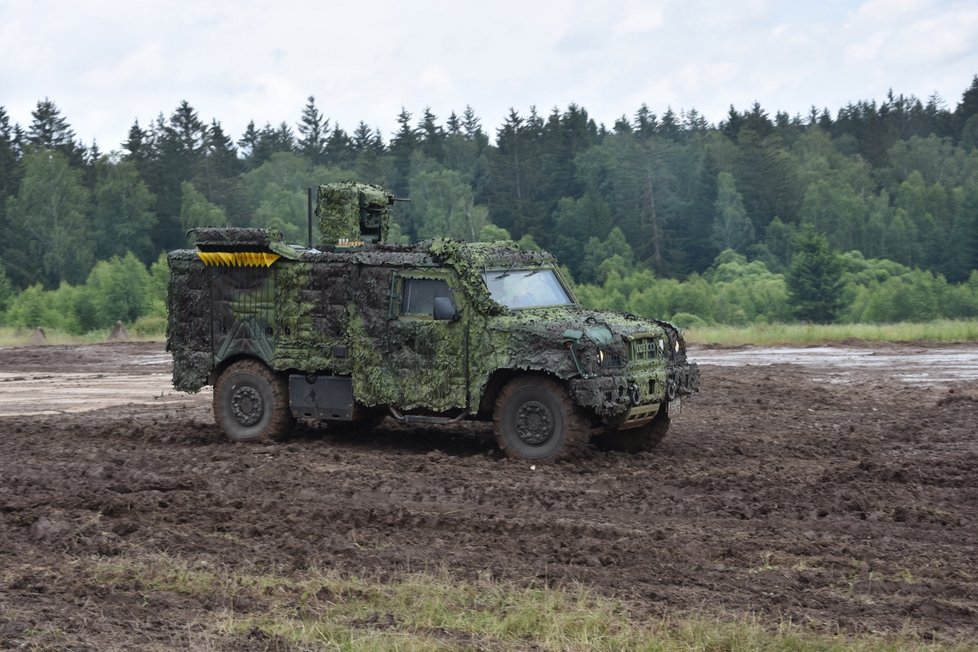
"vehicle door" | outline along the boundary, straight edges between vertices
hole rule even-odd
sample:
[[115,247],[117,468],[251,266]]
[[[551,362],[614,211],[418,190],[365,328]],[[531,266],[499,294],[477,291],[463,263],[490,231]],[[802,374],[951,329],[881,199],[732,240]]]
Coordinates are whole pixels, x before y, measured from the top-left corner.
[[396,272],[392,286],[388,337],[383,344],[387,369],[392,379],[396,380],[396,406],[403,409],[424,409],[441,412],[467,407],[469,402],[468,320],[464,294],[458,290],[457,276],[451,270],[420,270]]

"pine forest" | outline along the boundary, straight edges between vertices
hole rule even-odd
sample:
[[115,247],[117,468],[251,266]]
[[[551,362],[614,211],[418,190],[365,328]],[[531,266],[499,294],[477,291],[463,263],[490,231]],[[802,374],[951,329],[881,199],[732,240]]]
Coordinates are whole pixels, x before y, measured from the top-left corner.
[[582,105],[510,111],[497,127],[487,126],[470,106],[445,116],[402,109],[389,135],[361,121],[351,130],[334,123],[313,96],[297,108],[295,123],[249,123],[242,135],[228,134],[217,118],[202,118],[187,100],[149,124],[133,123],[126,139],[107,152],[84,144],[52,98],[39,100],[29,125],[14,124],[0,105],[0,326],[31,328],[40,326],[78,334],[121,323],[160,333],[165,322],[166,251],[188,246],[188,232],[199,226],[267,226],[279,229],[290,243],[306,244],[306,188],[352,179],[379,184],[411,203],[397,203],[391,240],[404,242],[446,237],[470,241],[510,239],[554,252],[583,304],[675,320],[683,327],[791,322],[830,323],[881,323],[978,318],[978,75],[956,102],[897,94],[795,116],[761,107],[735,108],[714,125],[693,109],[657,115],[643,104],[608,125],[596,123]]

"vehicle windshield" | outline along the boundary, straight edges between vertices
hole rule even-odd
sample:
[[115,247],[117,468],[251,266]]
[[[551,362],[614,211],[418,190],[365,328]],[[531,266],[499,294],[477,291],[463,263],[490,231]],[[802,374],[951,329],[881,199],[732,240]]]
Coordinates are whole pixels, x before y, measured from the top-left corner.
[[516,309],[573,304],[573,301],[555,273],[553,269],[524,268],[522,269],[498,270],[484,272],[483,277],[493,300],[511,309]]

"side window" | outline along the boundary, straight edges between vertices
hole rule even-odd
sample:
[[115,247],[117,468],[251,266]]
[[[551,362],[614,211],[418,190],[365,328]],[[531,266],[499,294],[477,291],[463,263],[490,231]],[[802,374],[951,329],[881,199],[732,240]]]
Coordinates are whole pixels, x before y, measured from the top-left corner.
[[403,278],[400,314],[419,314],[432,316],[435,297],[452,297],[448,284],[444,280],[435,279]]

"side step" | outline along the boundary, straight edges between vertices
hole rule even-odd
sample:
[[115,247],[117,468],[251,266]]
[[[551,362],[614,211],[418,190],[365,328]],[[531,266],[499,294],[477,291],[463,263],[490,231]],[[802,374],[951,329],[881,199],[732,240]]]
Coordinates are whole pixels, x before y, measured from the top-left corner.
[[466,416],[464,412],[454,417],[443,417],[423,415],[405,415],[400,412],[394,407],[390,405],[389,410],[393,418],[400,422],[413,424],[444,425],[458,422]]

